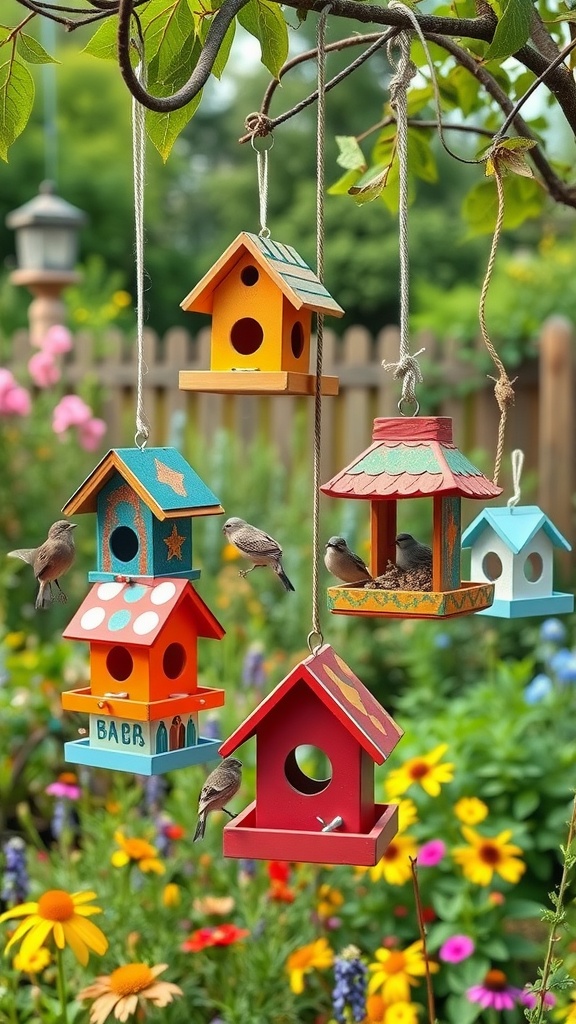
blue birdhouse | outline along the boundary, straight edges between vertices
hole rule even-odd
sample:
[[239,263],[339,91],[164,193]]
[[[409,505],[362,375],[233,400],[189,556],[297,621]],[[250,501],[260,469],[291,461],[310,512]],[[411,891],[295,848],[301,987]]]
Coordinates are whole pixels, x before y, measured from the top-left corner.
[[200,570],[193,567],[193,523],[196,516],[220,514],[224,511],[216,497],[175,448],[127,448],[110,450],[64,506],[63,513],[70,516],[95,511],[97,522],[97,569],[88,574],[91,582],[113,581],[120,577],[143,579],[158,577],[173,577],[191,580],[200,577]]
[[493,583],[495,588],[494,600],[491,606],[477,613],[504,618],[512,618],[569,613],[574,609],[574,595],[553,591],[553,552],[555,547],[570,551],[572,547],[538,506],[507,506],[486,509],[478,515],[463,533],[462,548],[471,548],[471,574],[474,579]]

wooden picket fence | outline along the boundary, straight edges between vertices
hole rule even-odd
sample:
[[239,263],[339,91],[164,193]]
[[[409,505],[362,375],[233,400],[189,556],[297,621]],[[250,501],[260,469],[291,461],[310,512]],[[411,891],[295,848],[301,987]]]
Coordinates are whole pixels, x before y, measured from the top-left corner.
[[[161,339],[151,330],[145,332],[144,402],[151,427],[151,444],[178,444],[192,436],[205,446],[221,427],[234,432],[246,445],[263,437],[275,445],[288,466],[294,456],[293,439],[297,423],[303,427],[312,445],[313,399],[284,396],[219,395],[182,392],[178,388],[179,369],[208,369],[210,333],[208,328],[193,337],[183,328],[173,328]],[[553,318],[542,326],[538,356],[515,371],[515,406],[509,411],[505,452],[518,447],[525,452],[523,500],[537,501],[568,539],[575,539],[573,497],[576,474],[574,339],[571,325],[561,318]],[[327,479],[370,444],[373,418],[398,415],[400,384],[381,364],[398,360],[399,334],[397,327],[385,327],[375,339],[363,327],[352,327],[340,338],[327,329],[324,342],[324,373],[340,377],[340,395],[322,400],[322,479]],[[439,344],[430,336],[413,339],[413,349],[426,347],[419,360],[425,379],[419,390],[422,413],[452,416],[457,446],[466,453],[487,453],[482,468],[491,476],[498,430],[499,412],[487,374],[495,372],[490,363],[481,368],[449,341]],[[96,344],[88,335],[79,335],[64,368],[65,383],[73,390],[86,380],[96,380],[104,392],[101,413],[108,423],[107,443],[112,447],[132,444],[135,430],[136,349],[118,334],[111,333]],[[31,352],[25,331],[14,337],[11,366],[22,368]],[[505,456],[501,478],[505,499],[511,495],[510,458]]]

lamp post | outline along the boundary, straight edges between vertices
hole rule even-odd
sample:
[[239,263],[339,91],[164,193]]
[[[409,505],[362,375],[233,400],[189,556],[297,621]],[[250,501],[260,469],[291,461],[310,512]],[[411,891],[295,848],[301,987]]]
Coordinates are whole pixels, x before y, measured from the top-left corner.
[[31,344],[37,344],[51,326],[63,322],[65,313],[60,294],[65,287],[78,281],[81,277],[74,269],[77,260],[78,238],[79,229],[87,221],[84,212],[56,195],[52,183],[47,181],[40,184],[39,195],[7,215],[5,224],[15,231],[17,269],[9,276],[13,284],[27,287],[34,296],[28,312]]

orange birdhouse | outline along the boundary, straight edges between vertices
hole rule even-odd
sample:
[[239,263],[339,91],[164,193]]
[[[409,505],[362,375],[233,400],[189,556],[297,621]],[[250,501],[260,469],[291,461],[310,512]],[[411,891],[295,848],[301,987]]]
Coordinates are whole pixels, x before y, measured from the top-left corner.
[[[180,305],[184,310],[212,314],[210,369],[202,371],[182,370],[179,376],[180,389],[220,393],[233,392],[248,394],[266,393],[315,394],[315,376],[310,373],[311,320],[313,312],[342,316],[344,312],[311,269],[293,247],[243,231]],[[338,393],[338,378],[322,376],[322,392],[331,396]]]
[[[378,862],[397,831],[397,806],[374,803],[374,763],[383,764],[399,741],[403,732],[347,665],[327,644],[294,668],[220,747],[221,756],[228,756],[253,735],[257,736],[256,800],[224,827],[223,848],[224,856],[372,866]],[[308,761],[315,750],[324,764],[318,769]]]
[[[374,579],[365,585],[350,583],[328,588],[328,606],[333,613],[367,616],[427,618],[461,615],[479,611],[491,606],[494,595],[494,585],[487,582],[461,582],[460,558],[461,516],[461,498],[491,499],[501,493],[455,446],[452,439],[452,422],[449,417],[430,417],[414,418],[379,418],[375,420],[372,445],[320,489],[329,496],[371,501],[371,553],[370,570]],[[430,577],[428,589],[404,583],[396,570],[397,507],[400,500],[431,497],[433,505],[433,539]],[[391,569],[395,587],[388,587],[386,581]]]

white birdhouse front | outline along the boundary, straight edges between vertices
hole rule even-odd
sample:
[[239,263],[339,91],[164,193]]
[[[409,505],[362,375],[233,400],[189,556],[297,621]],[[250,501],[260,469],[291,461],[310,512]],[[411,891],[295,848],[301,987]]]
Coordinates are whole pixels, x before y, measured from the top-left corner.
[[553,588],[553,552],[555,547],[571,550],[570,545],[538,506],[507,506],[486,509],[471,523],[462,536],[462,548],[471,548],[471,574],[473,579],[494,583],[495,593],[493,605],[479,613],[508,618],[564,613],[572,611],[574,606],[574,595],[555,592]]

